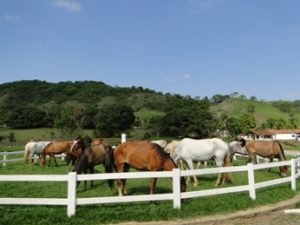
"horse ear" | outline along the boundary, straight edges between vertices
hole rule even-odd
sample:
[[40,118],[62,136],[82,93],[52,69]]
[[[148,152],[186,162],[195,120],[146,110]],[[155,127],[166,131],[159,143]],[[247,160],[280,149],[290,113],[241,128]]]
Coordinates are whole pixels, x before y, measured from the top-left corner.
[[240,138],[239,143],[240,143],[242,147],[244,147],[246,143],[246,140],[242,138]]

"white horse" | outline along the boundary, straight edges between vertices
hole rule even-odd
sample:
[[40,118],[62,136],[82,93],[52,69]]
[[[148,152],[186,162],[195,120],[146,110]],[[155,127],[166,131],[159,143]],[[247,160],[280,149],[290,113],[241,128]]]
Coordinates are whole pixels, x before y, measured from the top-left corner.
[[166,147],[167,143],[167,141],[165,140],[155,140],[151,141],[151,143],[155,143],[159,145],[164,149]]
[[165,151],[166,152],[170,154],[172,152],[173,152],[180,142],[180,140],[172,140],[171,142],[166,145],[164,149]]
[[[180,159],[185,161],[190,169],[193,170],[193,161],[199,162],[200,161],[207,161],[214,158],[217,166],[219,167],[226,166],[231,166],[231,159],[229,151],[229,147],[227,143],[222,140],[218,138],[207,139],[197,140],[188,138],[184,138],[177,146],[174,151],[169,154],[173,159],[176,164]],[[231,182],[231,175],[227,173],[224,174],[219,174],[216,183],[217,186],[223,182]],[[198,182],[196,176],[193,176],[194,180],[194,185],[196,186]]]
[[231,155],[232,158],[235,154],[248,155],[248,153],[244,145],[243,147],[243,143],[240,142],[242,141],[233,141],[229,143],[229,151]]
[[[28,163],[28,158],[33,159],[34,154],[40,155],[43,151],[44,148],[50,143],[52,142],[48,141],[39,141],[37,142],[33,141],[29,141],[25,146],[24,157],[25,163]],[[31,161],[30,161],[31,163],[33,162]]]

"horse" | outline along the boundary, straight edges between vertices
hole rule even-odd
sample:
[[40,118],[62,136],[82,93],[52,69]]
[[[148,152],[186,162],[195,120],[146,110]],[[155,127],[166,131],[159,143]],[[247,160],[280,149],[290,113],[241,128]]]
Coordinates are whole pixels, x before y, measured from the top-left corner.
[[[74,170],[77,174],[81,174],[83,172],[85,175],[89,169],[91,174],[95,173],[94,172],[94,167],[99,164],[103,164],[105,168],[105,162],[107,161],[108,153],[108,152],[113,150],[111,146],[106,144],[104,140],[100,142],[94,143],[89,146],[86,147],[83,141],[84,140],[79,139],[72,147],[72,151],[75,151],[79,149],[83,149],[83,152],[81,156],[75,166]],[[87,181],[84,181],[84,189],[86,189],[87,184],[86,186]],[[91,186],[93,186],[93,182],[91,179]],[[80,183],[78,181],[77,183],[77,187],[78,187]]]
[[170,154],[170,153],[174,151],[177,146],[180,142],[180,140],[172,140],[171,142],[166,145],[164,149],[165,151],[166,152]]
[[234,140],[236,141],[231,141],[229,144],[229,150],[231,159],[233,158],[235,154],[246,155],[248,155],[248,153],[245,147],[242,147],[242,143],[243,142],[239,141]]
[[[114,170],[117,172],[128,172],[130,167],[132,167],[138,170],[147,171],[170,171],[175,168],[177,168],[177,166],[167,153],[166,154],[160,145],[146,141],[133,141],[131,142],[125,142],[116,146],[114,150],[110,152],[106,166],[106,172],[111,172]],[[119,194],[120,196],[125,195],[128,193],[126,186],[126,179],[118,179],[117,182]],[[154,194],[157,178],[150,178],[150,194]],[[181,192],[186,190],[185,178],[181,176]],[[112,187],[112,180],[110,180],[110,187]]]
[[28,163],[28,158],[29,158],[33,159],[29,162],[32,163],[33,161],[34,154],[37,154],[39,157],[42,152],[45,146],[49,144],[51,142],[47,141],[40,141],[34,142],[36,141],[30,141],[25,145],[24,158],[25,163]]
[[166,147],[167,143],[167,141],[165,140],[152,140],[151,143],[155,143],[159,145],[164,149]]
[[60,154],[65,152],[69,153],[72,147],[72,145],[76,142],[74,141],[61,141],[57,142],[53,142],[48,144],[43,150],[40,160],[40,165],[43,166],[45,165],[45,160],[47,153],[50,157],[50,159],[48,163],[48,166],[50,166],[51,160],[53,157],[56,166],[58,165],[55,156],[56,154]]
[[[219,167],[226,166],[231,166],[231,158],[229,152],[229,147],[227,143],[222,140],[218,138],[205,139],[197,140],[188,138],[184,138],[176,147],[173,152],[170,153],[170,155],[176,163],[181,159],[186,162],[190,170],[193,170],[193,161],[199,162],[200,161],[206,161],[214,158],[217,166]],[[231,182],[232,178],[230,173],[226,173],[224,174],[219,174],[216,182],[216,186],[222,183],[227,182]],[[194,180],[194,186],[197,186],[198,182],[196,176],[193,176]]]
[[108,144],[104,139],[100,138],[96,138],[92,140],[91,145],[92,146],[100,144],[108,145]]
[[[246,140],[242,138],[243,139],[239,139],[241,148],[245,147],[246,150],[249,156],[247,163],[252,162],[256,163],[256,157],[257,155],[265,158],[269,158],[270,162],[273,162],[273,159],[276,158],[280,161],[285,161],[286,159],[282,145],[277,141],[256,140]],[[280,174],[282,177],[286,177],[288,169],[287,166],[281,166],[280,168],[279,166]],[[271,169],[270,167],[269,172]]]

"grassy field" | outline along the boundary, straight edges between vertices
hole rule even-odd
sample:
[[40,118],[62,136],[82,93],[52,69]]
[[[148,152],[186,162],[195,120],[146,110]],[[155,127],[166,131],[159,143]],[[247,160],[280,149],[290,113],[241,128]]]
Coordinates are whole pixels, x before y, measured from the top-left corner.
[[[290,184],[286,184],[257,190],[257,200],[251,200],[247,192],[189,199],[182,205],[182,209],[178,210],[172,209],[172,201],[164,201],[153,204],[148,202],[138,203],[110,204],[87,206],[78,206],[74,217],[68,218],[66,214],[66,207],[58,206],[10,206],[0,205],[0,224],[6,225],[25,224],[58,224],[56,225],[79,224],[92,225],[114,223],[129,221],[146,221],[169,220],[180,218],[189,218],[222,213],[227,213],[281,201],[292,197],[300,191],[295,192],[291,191]],[[0,182],[0,197],[40,197],[55,198],[59,197],[64,198],[67,196],[67,187],[66,183],[60,182]],[[60,166],[42,167],[35,165],[26,165],[20,162],[9,163],[6,167],[0,167],[1,174],[66,174],[73,169],[65,165],[65,162],[58,160]],[[108,196],[117,195],[117,188],[109,189],[107,183],[103,181],[95,181],[93,187],[88,186],[87,190],[83,189],[82,183],[77,190],[78,197]],[[145,194],[149,193],[149,179],[139,179],[137,180],[130,180],[127,182],[129,194]],[[188,186],[188,191],[208,189],[214,188],[214,182],[218,175],[198,176],[200,182],[197,188],[190,184]],[[256,181],[261,181],[278,178],[279,176],[278,169],[274,168],[271,173],[264,170],[256,172],[255,177]],[[171,179],[158,179],[156,192],[159,193],[171,192]],[[234,180],[232,184],[225,184],[220,187],[242,185],[247,183],[247,177],[245,173],[233,173]],[[99,173],[103,172],[103,166],[96,166],[96,172]],[[235,161],[235,165],[245,164],[244,160],[239,161]]]

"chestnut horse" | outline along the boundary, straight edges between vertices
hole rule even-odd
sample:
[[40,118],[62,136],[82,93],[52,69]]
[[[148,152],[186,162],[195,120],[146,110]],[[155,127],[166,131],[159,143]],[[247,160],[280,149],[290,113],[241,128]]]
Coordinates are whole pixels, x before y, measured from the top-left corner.
[[[250,140],[240,139],[239,141],[242,148],[245,147],[249,157],[248,158],[248,162],[252,162],[256,163],[256,156],[258,155],[265,158],[269,158],[271,163],[272,162],[274,158],[278,158],[279,161],[285,161],[286,159],[282,145],[277,141],[256,140]],[[287,166],[282,166],[278,168],[280,169],[280,175],[284,177],[287,176],[287,172],[288,170]],[[270,168],[269,171],[271,170]]]
[[[116,172],[128,172],[130,167],[132,167],[138,170],[149,171],[171,171],[172,169],[177,167],[173,160],[170,158],[169,154],[165,153],[161,146],[157,144],[146,141],[134,141],[130,142],[125,142],[117,146],[114,150],[110,152],[109,160],[106,165],[106,172],[112,172],[114,168]],[[117,182],[120,197],[127,194],[126,181],[125,179],[119,180]],[[150,183],[150,194],[153,194],[155,189],[157,178],[151,178]],[[181,177],[181,191],[186,191],[186,186],[184,177]],[[112,187],[112,180],[110,183]]]
[[40,165],[43,166],[45,165],[46,157],[47,153],[50,157],[50,161],[49,159],[48,165],[50,166],[51,161],[52,157],[54,161],[56,166],[58,165],[55,156],[56,154],[67,153],[67,154],[71,151],[72,145],[76,142],[74,141],[61,141],[57,142],[53,142],[47,145],[43,150],[40,160]]
[[[86,147],[82,139],[77,139],[76,143],[72,146],[72,151],[76,151],[79,149],[83,149],[83,153],[76,164],[74,170],[75,171],[79,174],[83,173],[86,174],[88,169],[89,171],[90,169],[90,173],[94,174],[94,167],[99,164],[103,164],[105,166],[104,164],[108,156],[107,152],[112,150],[111,146],[108,145],[105,141],[101,139],[101,141],[97,140],[92,142],[91,145]],[[85,180],[84,185],[84,189],[86,189],[86,184],[87,182]],[[91,186],[93,186],[93,182],[91,179]],[[81,183],[77,182],[77,186]]]

